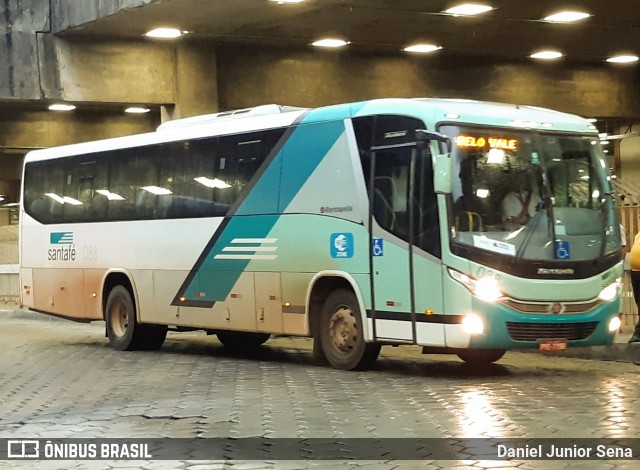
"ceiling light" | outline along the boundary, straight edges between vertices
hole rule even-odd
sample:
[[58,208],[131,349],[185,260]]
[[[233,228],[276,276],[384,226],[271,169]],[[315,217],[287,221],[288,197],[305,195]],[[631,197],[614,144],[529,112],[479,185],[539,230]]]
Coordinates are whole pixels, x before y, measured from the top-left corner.
[[585,120],[590,123],[594,123],[597,122],[597,118],[589,118]]
[[275,2],[279,4],[296,3],[300,3],[304,1],[305,0],[270,0],[271,2]]
[[168,195],[173,193],[169,189],[156,186],[146,186],[141,188],[142,189],[151,193],[155,195]]
[[545,51],[540,51],[531,55],[530,54],[530,58],[536,59],[547,60],[551,60],[560,58],[564,55],[563,54],[557,51],[552,51],[549,50]]
[[80,201],[76,199],[66,196],[62,197],[54,193],[45,193],[45,197],[46,196],[52,199],[61,204],[65,204],[65,203],[73,205],[82,205],[84,204]]
[[484,13],[492,10],[494,8],[488,5],[476,4],[462,4],[445,10],[445,13],[451,14],[455,16],[470,16]]
[[560,23],[564,23],[578,21],[590,17],[591,15],[587,13],[574,11],[564,11],[545,17],[544,20],[546,21]]
[[108,198],[108,200],[126,200],[122,196],[116,193],[113,193],[108,190],[96,190],[97,193],[102,195]]
[[194,178],[195,181],[207,187],[211,188],[226,189],[232,187],[229,184],[217,178],[211,179],[203,176],[201,177]]
[[76,107],[75,105],[58,103],[59,104],[53,104],[48,107],[49,110],[56,111],[71,111],[77,108]]
[[636,62],[639,60],[638,56],[632,55],[619,55],[621,56],[617,56],[609,58],[606,61],[610,63],[631,63]]
[[186,33],[186,31],[182,31],[178,29],[174,28],[156,28],[146,33],[145,36],[152,38],[163,39],[174,39],[179,37]]
[[125,109],[125,113],[136,114],[142,114],[150,112],[150,109],[145,107],[130,107]]
[[346,41],[338,39],[321,39],[323,40],[319,40],[312,43],[313,46],[320,47],[336,48],[345,46],[350,43]]
[[403,49],[405,52],[420,53],[430,53],[442,49],[442,47],[437,45],[429,44],[414,44],[416,45],[409,46]]

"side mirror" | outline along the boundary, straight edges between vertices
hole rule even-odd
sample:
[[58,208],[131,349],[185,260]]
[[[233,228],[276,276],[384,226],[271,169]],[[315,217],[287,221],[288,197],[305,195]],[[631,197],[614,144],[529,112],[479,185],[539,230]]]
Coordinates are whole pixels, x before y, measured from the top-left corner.
[[435,157],[434,178],[435,178],[434,185],[435,192],[439,194],[450,194],[453,189],[452,177],[453,169],[451,155],[452,154],[449,153],[445,154],[440,154]]
[[416,130],[416,139],[419,144],[422,143],[425,145],[431,140],[435,140],[444,144],[446,148],[444,154],[439,154],[435,156],[434,178],[435,178],[434,185],[435,192],[439,194],[451,194],[453,184],[452,179],[453,167],[451,155],[452,147],[452,143],[451,138],[443,134],[437,132],[424,130]]

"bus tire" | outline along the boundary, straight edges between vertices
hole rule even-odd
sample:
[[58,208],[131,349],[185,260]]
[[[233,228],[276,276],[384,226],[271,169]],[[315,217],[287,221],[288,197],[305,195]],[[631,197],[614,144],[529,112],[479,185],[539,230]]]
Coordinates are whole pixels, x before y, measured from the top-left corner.
[[145,324],[137,324],[136,327],[143,330],[143,340],[140,348],[149,351],[159,349],[165,341],[167,335],[168,329],[167,325]]
[[216,335],[221,343],[226,347],[234,349],[238,349],[255,348],[260,346],[270,339],[271,335],[264,333],[229,331],[218,331]]
[[468,363],[474,365],[486,365],[497,361],[503,357],[506,351],[503,349],[468,349],[459,351],[457,354],[459,358]]
[[123,351],[134,350],[140,348],[142,344],[142,331],[141,325],[136,324],[136,320],[135,307],[130,293],[127,288],[121,285],[116,285],[110,292],[107,299],[105,313],[106,329],[109,340],[114,349]]
[[323,305],[320,330],[320,336],[322,348],[327,361],[336,369],[347,370],[363,369],[371,366],[378,357],[381,345],[373,343],[366,343],[364,339],[364,333],[361,323],[361,315],[359,306],[356,296],[352,291],[345,289],[337,289],[328,296]]

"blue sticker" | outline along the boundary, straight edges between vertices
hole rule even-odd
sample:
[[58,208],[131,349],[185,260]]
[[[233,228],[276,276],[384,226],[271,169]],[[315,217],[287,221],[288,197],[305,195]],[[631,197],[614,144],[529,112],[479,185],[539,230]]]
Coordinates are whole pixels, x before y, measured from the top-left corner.
[[372,239],[372,256],[376,257],[383,256],[384,256],[384,240],[382,239]]
[[352,233],[333,233],[330,237],[330,249],[332,258],[352,258],[354,253],[354,239]]
[[555,255],[555,259],[559,259],[562,260],[571,258],[570,247],[570,243],[567,241],[555,241],[554,248]]

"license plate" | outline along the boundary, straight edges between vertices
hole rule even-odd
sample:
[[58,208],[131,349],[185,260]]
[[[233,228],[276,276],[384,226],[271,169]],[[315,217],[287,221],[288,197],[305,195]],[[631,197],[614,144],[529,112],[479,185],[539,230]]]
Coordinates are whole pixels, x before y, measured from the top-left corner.
[[539,344],[539,351],[544,352],[562,352],[566,351],[568,343],[568,339],[554,339],[552,340],[541,340]]

